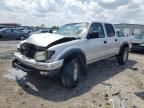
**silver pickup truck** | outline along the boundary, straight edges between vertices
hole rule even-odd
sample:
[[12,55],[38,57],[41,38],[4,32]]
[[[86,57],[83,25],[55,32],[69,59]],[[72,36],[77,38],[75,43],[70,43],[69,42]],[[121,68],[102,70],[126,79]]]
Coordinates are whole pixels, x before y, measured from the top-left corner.
[[55,75],[59,75],[61,78],[62,84],[66,87],[67,87],[71,88],[76,86],[81,75],[87,75],[86,66],[91,63],[104,59],[111,57],[116,56],[119,65],[123,65],[127,62],[129,50],[129,42],[124,38],[126,37],[120,37],[124,39],[120,39],[116,34],[113,25],[109,23],[105,23],[90,21],[92,22],[87,22],[73,23],[67,24],[61,27],[56,33],[52,34],[48,33],[36,34],[31,35],[29,38],[21,42],[20,43],[17,48],[17,52],[14,54],[15,58],[12,63],[12,67],[20,69],[30,74],[34,74],[37,72],[43,75],[48,75],[52,76]]

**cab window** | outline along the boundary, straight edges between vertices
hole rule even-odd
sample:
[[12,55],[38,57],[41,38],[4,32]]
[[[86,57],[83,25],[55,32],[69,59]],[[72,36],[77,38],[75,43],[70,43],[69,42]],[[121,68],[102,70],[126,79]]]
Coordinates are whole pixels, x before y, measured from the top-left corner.
[[105,24],[105,26],[107,34],[108,37],[112,37],[115,36],[115,32],[113,26],[110,24]]
[[100,23],[93,23],[90,28],[89,30],[90,34],[92,32],[98,32],[99,33],[99,37],[97,38],[104,38],[105,36],[102,24]]

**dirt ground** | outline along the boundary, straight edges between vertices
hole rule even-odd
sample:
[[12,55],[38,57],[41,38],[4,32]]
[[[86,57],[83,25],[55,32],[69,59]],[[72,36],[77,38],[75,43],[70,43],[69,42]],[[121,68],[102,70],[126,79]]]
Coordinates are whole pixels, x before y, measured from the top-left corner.
[[130,53],[128,63],[124,66],[119,66],[114,58],[112,58],[95,63],[89,65],[87,69],[88,73],[88,77],[82,77],[79,82],[79,84],[76,88],[72,89],[67,89],[62,86],[59,78],[55,77],[53,78],[49,78],[41,76],[29,76],[25,73],[19,70],[14,69],[11,67],[11,63],[13,56],[13,52],[15,51],[18,41],[1,41],[0,44],[0,108],[144,108],[144,52],[136,52]]

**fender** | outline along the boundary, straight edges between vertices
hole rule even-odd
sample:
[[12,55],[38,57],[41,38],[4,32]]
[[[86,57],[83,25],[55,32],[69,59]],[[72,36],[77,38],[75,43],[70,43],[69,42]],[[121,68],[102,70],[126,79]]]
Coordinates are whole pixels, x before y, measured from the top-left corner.
[[86,60],[85,54],[84,53],[81,49],[77,48],[72,48],[74,49],[71,49],[67,51],[62,55],[59,57],[59,60],[67,58],[69,56],[76,54],[82,54],[83,55],[85,60]]
[[80,61],[81,68],[82,70],[81,69],[81,73],[83,76],[87,76],[86,65],[86,57],[84,53],[81,49],[77,48],[72,48],[74,49],[71,49],[67,51],[62,55],[60,56],[59,60],[62,59],[68,58],[69,56],[73,55],[78,54],[78,57]]

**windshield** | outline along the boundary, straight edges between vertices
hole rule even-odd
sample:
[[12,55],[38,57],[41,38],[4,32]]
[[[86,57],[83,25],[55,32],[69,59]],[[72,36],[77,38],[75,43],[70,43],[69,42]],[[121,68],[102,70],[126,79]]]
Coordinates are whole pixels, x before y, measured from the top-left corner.
[[144,34],[137,34],[139,35],[135,35],[134,38],[135,39],[144,39]]
[[73,23],[71,24],[67,24],[61,27],[56,33],[57,34],[69,36],[72,37],[70,36],[77,38],[81,38],[84,34],[88,26],[88,23]]

